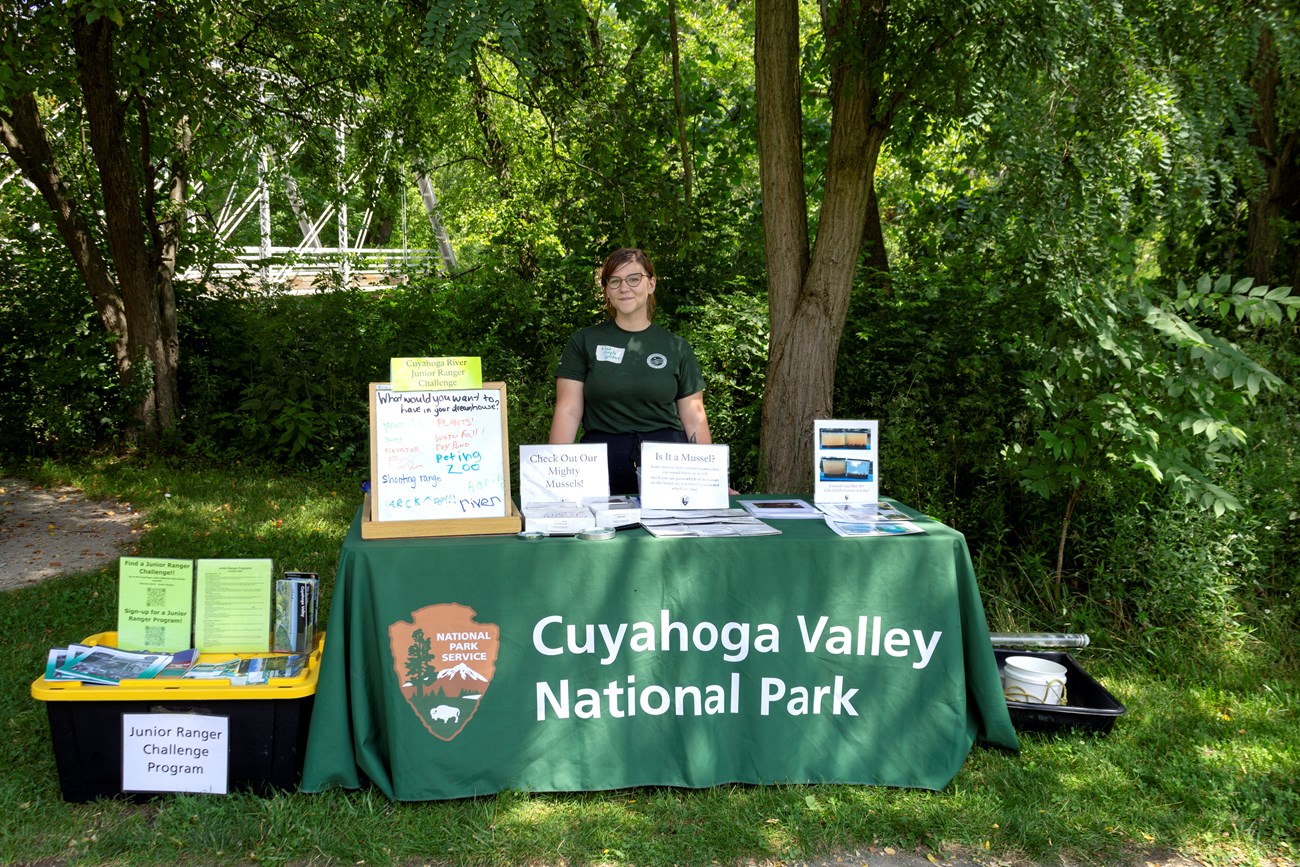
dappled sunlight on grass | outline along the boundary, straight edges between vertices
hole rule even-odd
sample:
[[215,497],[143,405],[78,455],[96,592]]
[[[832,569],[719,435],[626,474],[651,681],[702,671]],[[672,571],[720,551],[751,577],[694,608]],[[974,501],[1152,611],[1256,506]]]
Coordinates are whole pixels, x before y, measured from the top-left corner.
[[661,832],[649,817],[636,808],[636,797],[613,793],[596,797],[556,795],[529,796],[514,791],[497,796],[490,824],[480,832],[494,841],[494,845],[520,853],[520,858],[539,847],[584,860],[622,862],[627,860],[626,841],[637,841]]

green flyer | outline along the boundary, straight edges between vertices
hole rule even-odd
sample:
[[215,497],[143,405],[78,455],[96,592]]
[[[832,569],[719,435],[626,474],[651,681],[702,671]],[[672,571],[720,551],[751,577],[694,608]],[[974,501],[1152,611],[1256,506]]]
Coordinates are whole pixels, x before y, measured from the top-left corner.
[[203,653],[221,652],[232,653],[267,653],[270,646],[273,562],[268,559],[199,559],[196,571],[195,645]]
[[190,648],[193,613],[194,564],[192,560],[131,557],[121,557],[119,564],[118,648],[171,652]]

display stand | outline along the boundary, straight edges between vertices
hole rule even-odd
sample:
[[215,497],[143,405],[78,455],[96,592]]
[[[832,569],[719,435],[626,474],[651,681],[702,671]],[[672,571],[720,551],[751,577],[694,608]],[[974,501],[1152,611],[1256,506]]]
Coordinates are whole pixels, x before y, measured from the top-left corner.
[[370,447],[371,491],[366,495],[360,528],[362,539],[395,539],[421,537],[511,534],[520,531],[523,521],[511,497],[508,432],[505,383],[493,382],[479,388],[436,391],[394,391],[385,383],[370,383]]
[[522,515],[511,502],[509,515],[502,517],[428,520],[404,521],[377,521],[372,518],[371,494],[365,494],[360,531],[362,538],[370,540],[450,536],[493,535],[504,535],[518,533],[522,527]]

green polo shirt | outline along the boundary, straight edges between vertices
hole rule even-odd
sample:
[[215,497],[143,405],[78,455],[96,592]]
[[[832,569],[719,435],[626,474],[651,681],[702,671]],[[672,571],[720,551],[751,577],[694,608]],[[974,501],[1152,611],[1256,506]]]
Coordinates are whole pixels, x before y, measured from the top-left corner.
[[693,351],[685,340],[653,323],[642,331],[628,332],[610,320],[579,330],[568,341],[556,369],[556,377],[584,382],[582,428],[610,433],[639,433],[669,428],[683,430],[676,406],[677,400],[703,390],[704,380]]

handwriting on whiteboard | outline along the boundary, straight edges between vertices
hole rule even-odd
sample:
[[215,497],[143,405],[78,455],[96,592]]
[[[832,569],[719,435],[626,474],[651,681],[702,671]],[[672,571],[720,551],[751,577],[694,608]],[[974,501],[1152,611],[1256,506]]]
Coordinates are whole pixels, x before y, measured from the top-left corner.
[[502,438],[502,404],[500,391],[480,390],[399,392],[381,389],[375,392],[375,452],[377,476],[376,495],[380,520],[412,520],[507,515]]

